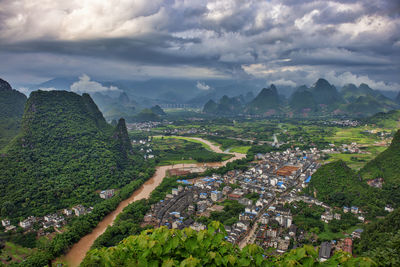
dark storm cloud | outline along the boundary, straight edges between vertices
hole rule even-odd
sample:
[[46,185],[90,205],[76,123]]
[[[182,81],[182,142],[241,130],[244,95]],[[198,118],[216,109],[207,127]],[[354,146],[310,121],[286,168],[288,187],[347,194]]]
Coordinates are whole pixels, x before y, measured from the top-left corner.
[[[245,1],[239,0],[197,1],[173,0],[165,1],[157,0],[151,1],[137,0],[129,2],[99,1],[58,1],[42,3],[38,0],[23,0],[18,2],[3,0],[0,12],[0,54],[12,61],[8,67],[0,67],[0,72],[10,73],[27,72],[32,76],[50,77],[71,71],[99,75],[105,74],[126,75],[121,69],[129,67],[136,76],[164,76],[181,74],[185,78],[198,75],[248,79],[254,77],[280,81],[284,84],[311,83],[314,78],[329,73],[331,78],[353,79],[355,83],[369,79],[380,85],[383,80],[388,82],[385,89],[396,88],[400,82],[399,72],[400,46],[400,2],[385,0],[374,1],[276,0],[267,1],[257,0]],[[32,58],[30,67],[20,65],[24,58]],[[96,64],[91,69],[90,64]]]

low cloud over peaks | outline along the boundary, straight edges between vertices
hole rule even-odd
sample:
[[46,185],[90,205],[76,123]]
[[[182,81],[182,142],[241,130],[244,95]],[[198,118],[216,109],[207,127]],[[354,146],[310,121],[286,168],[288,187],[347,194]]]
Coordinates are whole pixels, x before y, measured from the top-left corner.
[[120,89],[114,86],[107,87],[95,81],[92,81],[90,77],[88,75],[84,74],[83,75],[79,77],[79,81],[73,83],[70,88],[72,92],[83,93],[88,93],[105,92],[116,91],[120,91]]
[[211,87],[203,82],[199,82],[199,80],[196,85],[196,86],[198,89],[206,91],[207,90],[211,89]]

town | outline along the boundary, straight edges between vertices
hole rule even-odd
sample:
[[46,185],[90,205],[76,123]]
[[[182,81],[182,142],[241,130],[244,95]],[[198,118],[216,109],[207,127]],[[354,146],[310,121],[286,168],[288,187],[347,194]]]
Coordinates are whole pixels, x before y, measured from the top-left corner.
[[[295,207],[299,203],[304,203],[309,206],[319,206],[325,211],[321,213],[320,220],[325,223],[329,223],[333,220],[341,220],[342,214],[350,214],[361,223],[365,220],[363,213],[358,207],[345,207],[339,211],[312,197],[301,194],[302,189],[306,187],[312,178],[312,174],[321,166],[317,161],[323,153],[315,148],[305,151],[297,148],[279,152],[274,152],[256,155],[256,161],[245,171],[233,170],[222,176],[214,174],[209,177],[197,178],[189,180],[177,180],[181,185],[173,190],[162,200],[152,206],[150,211],[145,215],[142,227],[147,225],[155,227],[164,226],[181,229],[188,227],[198,231],[206,228],[206,222],[212,219],[214,215],[225,211],[227,204],[234,202],[245,209],[234,218],[230,218],[224,225],[227,232],[226,240],[241,247],[250,243],[255,243],[266,249],[274,249],[275,253],[283,253],[301,244],[307,233],[295,224],[290,207]],[[363,229],[356,229],[351,235],[341,240],[334,240],[322,243],[319,256],[322,261],[327,259],[332,255],[334,250],[341,250],[351,253],[353,239],[360,238]],[[174,169],[172,173],[181,175],[188,172],[182,170]]]

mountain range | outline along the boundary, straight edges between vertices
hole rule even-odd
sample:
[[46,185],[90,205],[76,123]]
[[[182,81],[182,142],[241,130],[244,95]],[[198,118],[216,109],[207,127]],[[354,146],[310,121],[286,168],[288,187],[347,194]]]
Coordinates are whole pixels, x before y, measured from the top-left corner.
[[348,84],[344,86],[339,90],[325,79],[320,79],[309,88],[305,85],[298,87],[287,100],[285,96],[278,94],[278,89],[273,84],[268,88],[263,88],[255,98],[248,103],[237,106],[240,103],[232,103],[232,97],[230,105],[236,105],[236,109],[225,109],[226,103],[223,104],[222,97],[219,102],[208,102],[203,108],[203,112],[212,115],[231,115],[244,114],[264,116],[280,115],[287,116],[298,116],[333,115],[348,115],[360,117],[364,117],[372,115],[378,112],[385,112],[400,108],[399,103],[385,96],[378,91],[372,89],[366,84],[362,84],[358,87],[353,84]]

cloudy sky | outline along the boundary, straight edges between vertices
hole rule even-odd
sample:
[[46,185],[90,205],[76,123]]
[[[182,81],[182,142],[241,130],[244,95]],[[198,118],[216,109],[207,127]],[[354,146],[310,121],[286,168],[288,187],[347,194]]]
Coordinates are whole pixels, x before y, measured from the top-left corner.
[[241,80],[250,79],[264,79],[269,83],[293,86],[313,83],[320,76],[337,85],[352,82],[357,84],[365,82],[375,89],[400,90],[400,0],[365,0],[361,1],[341,0],[330,1],[296,0],[217,0],[213,1],[191,0],[0,0],[0,77],[7,79],[14,85],[39,83],[55,77],[80,76],[83,81],[90,82],[90,77],[100,80],[145,79],[156,77],[180,78],[198,80],[197,86],[204,89],[208,87],[201,80],[214,79]]

